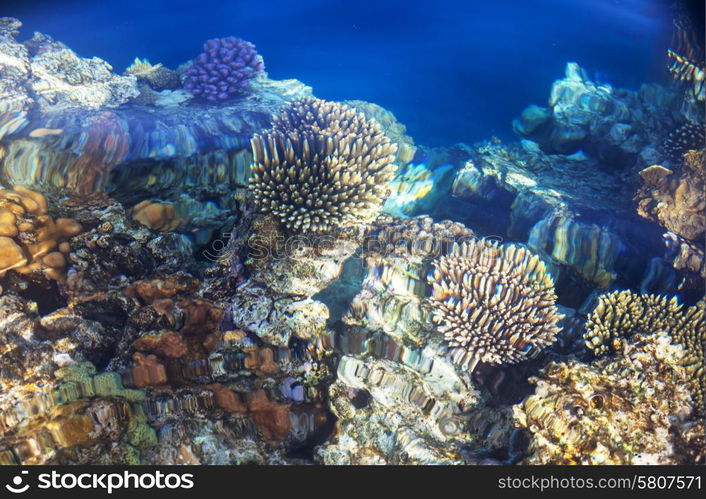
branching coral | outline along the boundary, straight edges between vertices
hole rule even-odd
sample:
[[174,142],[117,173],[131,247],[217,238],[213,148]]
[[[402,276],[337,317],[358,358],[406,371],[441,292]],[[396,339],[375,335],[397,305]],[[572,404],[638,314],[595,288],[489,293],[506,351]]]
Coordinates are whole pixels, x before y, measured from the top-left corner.
[[432,319],[448,345],[454,362],[472,370],[479,361],[494,364],[515,363],[524,360],[554,341],[559,330],[557,324],[561,317],[555,305],[556,298],[552,279],[541,259],[522,247],[510,244],[502,246],[486,240],[478,240],[455,246],[450,254],[441,257],[433,262],[434,267],[428,279],[432,287],[432,294],[429,301],[432,311]]
[[572,360],[561,363],[551,363],[535,378],[529,379],[537,385],[535,393],[514,407],[515,425],[521,428],[526,428],[531,434],[526,464],[676,464],[681,462],[670,429],[681,429],[692,408],[688,393],[684,387],[683,350],[680,345],[672,344],[667,333],[652,335],[636,335],[617,358],[609,357],[597,360],[591,365]]
[[184,88],[196,96],[206,100],[216,102],[231,99],[248,92],[250,80],[265,69],[262,59],[257,53],[252,43],[233,37],[208,40],[204,45],[204,51],[196,58],[191,66],[187,71],[187,77],[184,83]]
[[262,211],[272,214],[291,232],[327,233],[338,227],[366,222],[376,214],[389,191],[387,184],[393,175],[396,147],[383,133],[376,121],[366,119],[363,115],[342,104],[315,99],[301,99],[290,104],[274,119],[272,128],[261,135],[255,135],[251,142],[254,155],[250,188],[254,192],[255,202]]
[[646,294],[642,295],[626,290],[602,295],[595,309],[589,314],[584,335],[587,347],[599,355],[624,348],[624,339],[638,333],[652,333],[665,330],[676,342],[682,343],[686,352],[684,362],[689,379],[689,386],[696,402],[698,412],[703,412],[704,392],[704,348],[706,348],[706,318],[702,304],[685,308],[674,298],[669,299],[663,296]]

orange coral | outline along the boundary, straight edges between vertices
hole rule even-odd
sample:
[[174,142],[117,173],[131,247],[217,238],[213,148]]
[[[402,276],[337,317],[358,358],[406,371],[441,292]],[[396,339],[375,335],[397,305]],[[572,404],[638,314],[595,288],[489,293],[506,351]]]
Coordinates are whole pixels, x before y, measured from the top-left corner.
[[135,341],[132,345],[133,349],[143,352],[151,352],[169,358],[179,358],[185,355],[188,351],[188,346],[184,338],[179,332],[166,330],[154,335],[143,336]]
[[257,390],[247,394],[246,397],[249,411],[258,428],[265,439],[269,440],[282,441],[287,437],[291,428],[290,413],[289,405],[276,403],[270,400],[264,390]]
[[46,199],[43,195],[20,186],[15,186],[13,190],[0,190],[0,279],[9,269],[21,274],[32,274],[41,273],[52,279],[63,280],[66,257],[70,250],[67,240],[81,232],[82,226],[74,219],[62,218],[54,219],[47,214],[48,206]]
[[131,371],[132,379],[134,386],[140,388],[148,386],[156,386],[165,384],[167,381],[167,373],[164,365],[160,363],[155,355],[144,355],[139,353],[135,353],[132,358],[136,362]]
[[173,203],[144,200],[133,207],[130,211],[132,219],[154,231],[167,232],[176,230],[184,221],[178,216]]

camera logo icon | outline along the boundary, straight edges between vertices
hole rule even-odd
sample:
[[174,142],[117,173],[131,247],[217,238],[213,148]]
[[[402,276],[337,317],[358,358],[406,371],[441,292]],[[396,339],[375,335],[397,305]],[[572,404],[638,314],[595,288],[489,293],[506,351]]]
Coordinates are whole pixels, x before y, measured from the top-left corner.
[[12,484],[7,484],[6,486],[7,490],[13,493],[17,493],[17,494],[26,492],[30,486],[29,484],[22,485],[23,481],[23,475],[26,475],[30,472],[23,470],[20,475],[15,476],[12,480]]

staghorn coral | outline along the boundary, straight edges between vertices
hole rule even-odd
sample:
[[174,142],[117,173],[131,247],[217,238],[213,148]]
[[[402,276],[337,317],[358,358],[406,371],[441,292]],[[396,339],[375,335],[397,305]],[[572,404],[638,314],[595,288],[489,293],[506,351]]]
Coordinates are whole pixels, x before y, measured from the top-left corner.
[[502,246],[486,240],[476,240],[454,246],[450,254],[442,256],[433,262],[433,269],[428,279],[433,289],[429,301],[432,312],[432,319],[451,351],[451,358],[457,363],[472,371],[479,361],[494,364],[514,363],[524,360],[554,342],[559,329],[557,324],[561,317],[555,305],[556,298],[552,279],[541,260],[523,247],[510,244]]
[[194,61],[186,72],[187,76],[184,84],[184,88],[199,98],[213,102],[225,101],[247,93],[249,89],[249,81],[264,70],[264,65],[262,59],[257,53],[252,43],[233,37],[208,40],[204,45],[204,50]]
[[73,219],[65,218],[54,219],[47,213],[48,207],[46,199],[43,195],[20,186],[15,186],[13,190],[0,190],[0,278],[4,277],[7,271],[12,270],[20,274],[43,275],[51,279],[59,280],[63,278],[67,255],[70,250],[68,239],[80,233],[82,229],[80,224]]
[[342,104],[315,99],[301,99],[290,104],[274,119],[272,128],[252,139],[253,160],[250,187],[254,194],[255,202],[260,209],[273,215],[292,232],[326,233],[337,227],[368,221],[377,212],[388,193],[388,183],[394,172],[394,161],[397,148],[383,133],[376,121],[366,119],[364,115]]
[[[689,395],[685,388],[685,372],[682,367],[684,351],[681,346],[670,343],[670,337],[664,332],[652,335],[636,335],[618,356],[600,359],[589,365],[574,360],[550,364],[536,377],[530,378],[536,385],[535,393],[513,407],[515,425],[530,431],[529,455],[524,464],[682,464],[682,454],[676,451],[677,440],[673,434],[679,434],[692,409]],[[695,446],[699,438],[694,438]]]
[[702,302],[698,305],[684,308],[675,297],[670,299],[664,296],[645,294],[637,294],[629,290],[624,290],[601,295],[595,309],[588,315],[584,337],[586,346],[598,356],[613,351],[623,350],[626,338],[638,333],[667,332],[675,342],[681,343],[685,350],[684,364],[688,377],[689,387],[696,402],[696,412],[703,413],[704,393],[704,349],[706,345],[706,319]]

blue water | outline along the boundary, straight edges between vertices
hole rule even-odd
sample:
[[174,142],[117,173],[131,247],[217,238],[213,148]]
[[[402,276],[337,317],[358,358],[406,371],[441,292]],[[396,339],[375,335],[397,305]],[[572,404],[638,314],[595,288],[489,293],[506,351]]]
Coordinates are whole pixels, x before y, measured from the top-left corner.
[[23,35],[29,37],[34,30],[50,34],[84,56],[99,56],[121,71],[137,56],[174,67],[198,55],[205,39],[234,35],[254,42],[264,58],[267,70],[273,79],[296,78],[314,87],[316,96],[333,100],[360,99],[375,102],[393,111],[419,144],[444,145],[462,141],[469,143],[496,135],[502,138],[512,137],[511,122],[529,103],[543,104],[552,81],[562,76],[566,61],[576,61],[598,79],[631,89],[646,81],[666,81],[665,52],[671,33],[671,2],[660,0],[444,0],[432,1],[350,0],[346,1],[314,0],[285,1],[279,0],[196,2],[192,0],[50,1],[3,2],[0,14],[19,18],[24,22]]

